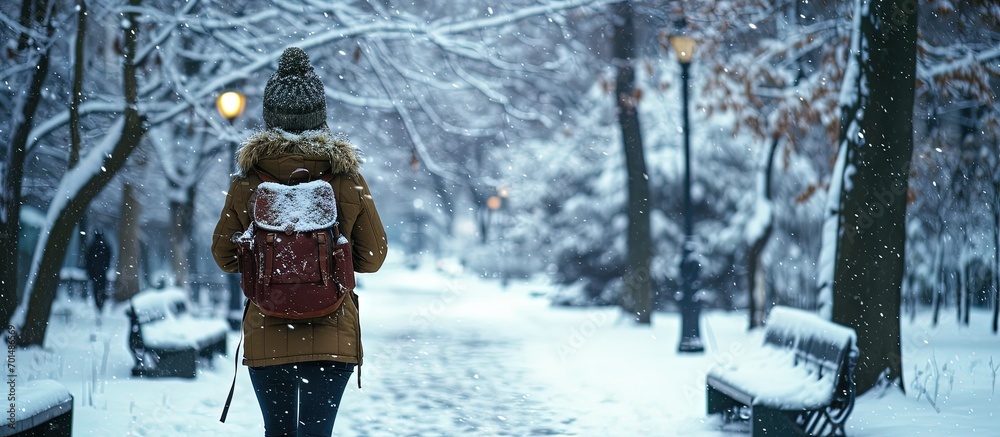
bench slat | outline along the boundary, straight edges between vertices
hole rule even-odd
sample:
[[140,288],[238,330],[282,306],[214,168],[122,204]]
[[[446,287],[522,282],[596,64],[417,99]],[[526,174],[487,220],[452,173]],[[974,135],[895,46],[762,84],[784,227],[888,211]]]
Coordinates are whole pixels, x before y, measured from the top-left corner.
[[766,332],[765,341],[770,336],[781,338],[793,337],[798,339],[805,338],[812,339],[835,345],[856,344],[856,335],[854,330],[822,319],[810,312],[781,306],[772,308],[765,325]]
[[759,349],[732,366],[712,368],[709,373],[711,378],[728,386],[730,390],[745,393],[744,398],[752,399],[751,403],[742,402],[748,405],[765,405],[782,410],[795,410],[815,408],[830,403],[836,382],[836,372],[827,372],[820,378],[815,370],[803,365],[793,365],[795,351],[769,347]]

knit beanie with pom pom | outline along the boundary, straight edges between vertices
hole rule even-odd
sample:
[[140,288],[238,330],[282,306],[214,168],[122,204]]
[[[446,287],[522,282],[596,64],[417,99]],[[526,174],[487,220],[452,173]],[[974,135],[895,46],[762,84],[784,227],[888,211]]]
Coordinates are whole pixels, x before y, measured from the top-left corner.
[[281,55],[277,71],[269,79],[264,90],[263,101],[263,117],[267,128],[277,128],[294,133],[317,129],[323,126],[326,120],[326,100],[323,83],[312,67],[308,56],[301,48],[289,47]]

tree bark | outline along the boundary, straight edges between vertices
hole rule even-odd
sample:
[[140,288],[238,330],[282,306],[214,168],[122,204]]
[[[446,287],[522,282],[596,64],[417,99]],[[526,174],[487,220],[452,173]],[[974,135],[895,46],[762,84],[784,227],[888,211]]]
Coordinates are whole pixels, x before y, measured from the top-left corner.
[[[46,7],[45,2],[34,0],[23,0],[21,6],[19,23],[25,28],[32,28],[31,24],[35,21],[41,22],[41,21],[36,14],[39,9],[43,11]],[[28,43],[30,39],[30,35],[27,33],[20,33],[18,38],[17,51],[22,52],[28,48]]]
[[998,322],[1000,322],[1000,184],[994,182],[994,199],[993,210],[994,226],[993,231],[994,249],[993,286],[993,308],[992,331],[994,334],[998,334]]
[[[757,275],[763,272],[758,272],[760,262],[760,258],[773,231],[773,210],[771,218],[762,233],[750,245],[747,257],[748,289],[749,299],[749,330],[763,326],[766,313],[766,284],[762,281],[758,281]],[[764,185],[760,194],[769,204],[772,199],[771,189],[774,158],[780,142],[776,135],[772,140],[764,172]]]
[[933,274],[935,280],[932,286],[932,326],[936,327],[939,321],[940,311],[942,304],[944,282],[943,277],[943,271],[944,243],[943,234],[939,233],[937,250],[936,250]]
[[[85,0],[76,0],[77,6],[77,21],[78,27],[74,43],[73,76],[71,101],[69,111],[70,135],[70,149],[67,169],[73,169],[79,161],[81,146],[80,123],[79,108],[82,102],[84,77],[85,57],[84,59],[87,28],[87,5]],[[87,217],[83,216],[78,224],[78,232],[74,232],[74,237],[78,242],[78,261],[86,260],[87,234],[89,230]]]
[[841,141],[846,143],[848,169],[840,195],[840,231],[834,270],[833,321],[856,329],[860,353],[855,377],[859,394],[865,393],[885,377],[903,387],[900,327],[901,293],[906,238],[905,227],[908,178],[913,146],[912,122],[915,82],[917,14],[914,8],[901,7],[898,2],[887,0],[856,0],[855,28],[849,70],[857,69],[845,76],[845,85],[852,92],[842,103]]
[[68,199],[48,228],[43,230],[43,237],[37,250],[41,250],[41,260],[26,290],[26,296],[29,300],[24,325],[20,331],[22,346],[43,345],[52,305],[59,282],[59,271],[65,256],[74,226],[82,216],[90,202],[122,167],[145,133],[144,120],[136,109],[138,92],[136,69],[133,63],[138,29],[136,8],[140,5],[140,0],[130,0],[131,11],[125,13],[126,19],[132,24],[129,29],[123,29],[126,53],[123,59],[123,83],[125,102],[121,132],[110,154],[102,158],[103,170],[89,176],[74,196]]
[[79,113],[79,109],[82,99],[84,75],[84,58],[87,21],[87,8],[85,0],[77,0],[78,26],[74,48],[73,81],[70,109],[70,129],[71,141],[68,167],[72,169],[79,160],[79,155],[81,147]]
[[652,301],[650,281],[650,264],[652,256],[650,220],[650,194],[639,119],[637,109],[639,101],[635,87],[634,56],[634,29],[632,5],[628,0],[613,5],[614,19],[613,55],[617,71],[615,95],[626,163],[628,200],[627,211],[628,218],[626,268],[623,279],[622,308],[633,317],[638,324],[651,324]]
[[[190,272],[192,268],[191,260],[195,260],[194,245],[192,239],[193,235],[196,185],[189,185],[185,190],[184,201],[170,200],[170,208],[172,217],[171,238],[172,249],[171,254],[172,268],[175,278],[176,285],[182,287],[188,287]],[[178,189],[172,185],[171,189]]]
[[[49,44],[39,44],[47,50],[39,51],[28,89],[15,112],[20,117],[13,127],[13,135],[6,154],[6,163],[0,168],[3,172],[3,189],[0,201],[0,247],[5,249],[0,251],[0,321],[7,325],[20,300],[18,283],[20,275],[19,269],[18,249],[20,233],[20,216],[26,148],[30,132],[34,125],[34,117],[42,97],[41,91],[48,75],[50,60]],[[27,28],[34,28],[32,17],[38,17],[38,24],[44,26],[47,38],[51,39],[54,33],[54,29],[50,19],[43,15],[32,15],[32,3],[44,11],[46,2],[35,2],[31,0],[22,0],[22,24]],[[23,48],[19,43],[19,52],[25,56],[29,53],[27,49],[27,34],[20,35],[26,41]]]
[[963,310],[961,323],[967,327],[969,324],[969,319],[972,305],[973,283],[969,266],[964,257],[963,258],[961,267],[962,277],[962,283],[960,289],[962,290],[963,304],[962,302]]
[[140,268],[140,234],[139,230],[140,222],[141,205],[134,193],[134,189],[131,184],[125,183],[123,193],[119,233],[119,252],[117,268],[118,275],[115,282],[114,300],[118,302],[126,301],[139,292],[140,284],[139,278]]

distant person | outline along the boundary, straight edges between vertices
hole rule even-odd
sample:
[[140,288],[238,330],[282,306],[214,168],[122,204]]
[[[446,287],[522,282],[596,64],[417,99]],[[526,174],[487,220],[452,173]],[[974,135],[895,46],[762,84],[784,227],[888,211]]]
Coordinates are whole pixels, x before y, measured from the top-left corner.
[[111,259],[111,250],[104,238],[103,231],[96,230],[92,239],[87,248],[86,263],[86,270],[89,281],[93,288],[93,292],[98,314],[102,313],[107,294],[107,272]]
[[[237,245],[232,240],[232,235],[246,231],[253,220],[247,210],[250,198],[262,180],[260,174],[265,173],[280,181],[303,182],[332,174],[331,184],[339,207],[339,230],[351,243],[355,272],[376,272],[386,257],[386,235],[365,179],[359,172],[360,160],[354,146],[343,137],[333,135],[326,122],[326,100],[323,84],[303,50],[293,47],[282,52],[277,70],[269,79],[263,92],[263,117],[266,129],[249,136],[237,153],[237,173],[232,182],[213,235],[212,249],[215,260],[225,272],[238,272]],[[247,365],[263,417],[265,436],[330,436],[342,397],[351,374],[363,358],[357,294],[351,291],[338,310],[328,315],[309,319],[287,319],[266,315],[251,301],[242,321],[245,343],[243,364]]]

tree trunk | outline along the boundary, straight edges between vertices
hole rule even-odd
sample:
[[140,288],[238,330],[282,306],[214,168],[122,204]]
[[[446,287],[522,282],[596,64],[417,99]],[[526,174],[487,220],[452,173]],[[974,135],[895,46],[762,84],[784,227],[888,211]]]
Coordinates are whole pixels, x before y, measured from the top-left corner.
[[[171,256],[172,268],[177,286],[188,288],[190,270],[192,270],[191,261],[195,259],[194,246],[192,241],[194,222],[194,197],[196,192],[195,185],[190,185],[185,190],[184,202],[173,200],[169,201],[172,218],[171,237]],[[171,189],[178,189],[172,185]]]
[[993,309],[992,332],[998,334],[998,322],[1000,322],[1000,184],[994,183],[994,230],[994,256],[993,281]]
[[[13,127],[13,134],[7,150],[6,163],[1,167],[3,188],[0,201],[0,247],[5,249],[0,251],[0,321],[7,325],[20,300],[18,281],[20,274],[18,267],[18,249],[20,233],[20,212],[23,183],[23,170],[26,153],[26,146],[30,132],[34,125],[34,116],[42,97],[41,92],[48,74],[50,59],[49,44],[39,44],[46,49],[39,51],[28,89],[13,112],[19,117]],[[27,28],[36,28],[32,24],[32,0],[22,0],[22,24]],[[51,39],[54,32],[51,20],[43,15],[38,17],[38,23],[45,27],[47,39]],[[18,50],[24,57],[35,51],[26,50],[27,34],[21,34],[26,44]],[[44,2],[38,2],[39,6],[44,14],[45,6]]]
[[118,275],[115,282],[114,301],[121,302],[129,299],[140,291],[139,275],[140,271],[140,234],[139,229],[140,225],[141,205],[134,193],[134,189],[131,184],[125,183],[123,191],[120,225],[119,230],[119,252],[117,270]]
[[960,288],[963,299],[963,305],[962,324],[968,327],[971,309],[973,289],[972,291],[973,282],[971,277],[972,273],[969,268],[968,262],[963,258],[961,267],[962,277],[962,283]]
[[859,395],[865,393],[885,377],[903,387],[900,327],[901,285],[903,273],[906,236],[905,227],[908,178],[913,145],[912,121],[915,82],[917,14],[914,8],[900,8],[897,2],[886,0],[856,0],[855,27],[845,86],[849,91],[842,102],[841,141],[846,143],[847,169],[840,194],[839,233],[834,269],[832,321],[854,328],[858,336],[859,358],[855,375]]
[[[763,326],[766,315],[766,282],[757,280],[759,266],[760,258],[773,231],[773,210],[771,216],[764,230],[750,245],[747,257],[747,261],[749,304],[749,330]],[[772,197],[771,192],[773,163],[779,143],[777,136],[772,139],[763,176],[763,185],[760,195],[770,204]]]
[[431,172],[427,172],[427,176],[431,178],[432,184],[440,202],[437,206],[438,213],[444,215],[445,219],[444,227],[445,235],[452,237],[454,236],[454,225],[455,219],[454,196],[446,179],[435,173]]
[[962,321],[964,299],[963,295],[964,285],[964,273],[963,260],[965,249],[963,248],[957,262],[957,269],[953,281],[955,284],[954,290],[956,301],[956,321],[960,326]]
[[[76,166],[79,161],[81,145],[79,108],[82,102],[84,77],[85,57],[84,59],[87,28],[87,5],[85,0],[76,0],[77,8],[77,22],[78,26],[74,43],[73,76],[71,101],[69,111],[70,135],[70,149],[67,169],[70,170]],[[87,219],[85,215],[78,223],[78,232],[74,232],[74,237],[78,242],[78,251],[77,258],[81,264],[77,267],[83,267],[82,262],[86,259],[87,235],[89,228]]]
[[962,293],[963,289],[962,278],[962,261],[961,256],[959,256],[957,270],[953,270],[949,275],[950,279],[949,286],[953,288],[956,300],[956,321],[960,326],[962,318],[962,306],[964,301]]
[[650,220],[650,199],[643,145],[637,109],[639,102],[635,87],[633,10],[629,0],[613,4],[614,20],[613,55],[617,71],[615,95],[619,122],[626,161],[628,201],[627,210],[628,220],[626,266],[623,279],[622,308],[633,317],[638,324],[651,324],[652,300],[650,282],[650,265],[652,254]]
[[[44,13],[47,5],[43,1],[31,0],[23,0],[21,4],[20,17],[19,23],[24,27],[28,29],[32,28],[32,23],[36,21],[41,22],[39,13]],[[31,35],[25,31],[19,34],[17,47],[17,51],[22,52],[28,48]]]
[[[110,153],[102,157],[101,170],[90,174],[67,175],[86,177],[76,194],[68,198],[55,215],[55,219],[43,230],[37,251],[41,251],[39,263],[31,277],[25,292],[27,303],[24,325],[20,331],[21,339],[19,343],[25,346],[43,345],[52,305],[59,282],[59,272],[65,256],[74,225],[79,221],[91,201],[122,167],[145,133],[144,121],[136,109],[138,88],[135,67],[132,63],[135,52],[137,30],[136,19],[138,15],[136,8],[140,5],[140,0],[130,0],[131,10],[124,15],[131,24],[130,29],[123,29],[126,53],[123,59],[123,82],[125,106],[119,129],[118,137]],[[51,204],[50,209],[60,207]],[[86,170],[79,167],[75,170]]]
[[84,75],[84,59],[87,22],[87,8],[85,0],[77,0],[78,27],[74,46],[73,75],[73,84],[69,114],[70,118],[70,134],[71,138],[68,168],[72,169],[79,160],[79,156],[81,145],[80,132],[79,109],[82,99]]
[[942,305],[944,285],[944,242],[943,229],[939,229],[938,244],[935,256],[934,271],[933,269],[934,278],[932,296],[932,326],[937,327],[940,316],[940,312]]

